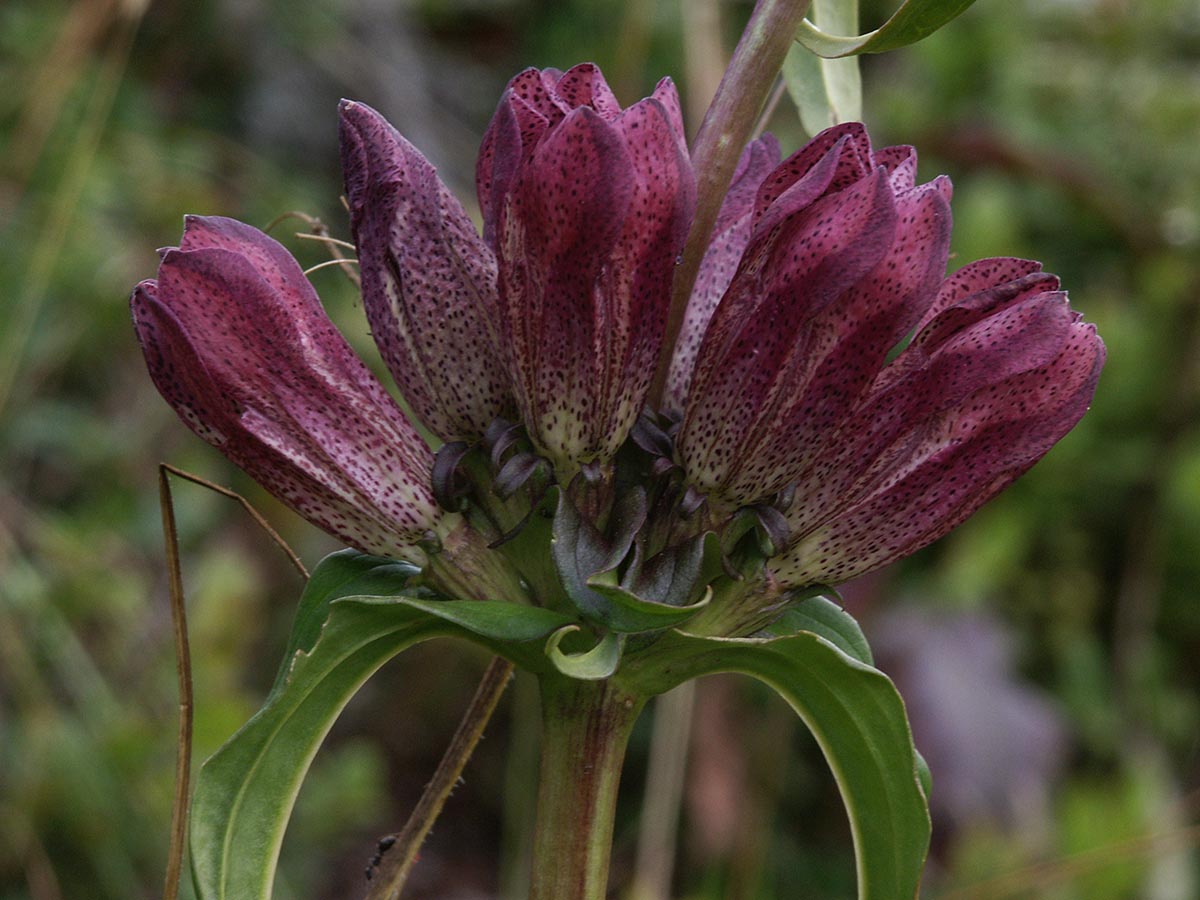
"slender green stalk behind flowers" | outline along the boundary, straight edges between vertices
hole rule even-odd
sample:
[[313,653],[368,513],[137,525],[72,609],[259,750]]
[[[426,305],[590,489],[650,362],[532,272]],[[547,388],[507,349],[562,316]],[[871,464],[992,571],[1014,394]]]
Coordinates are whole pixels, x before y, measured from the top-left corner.
[[[1013,259],[982,260],[945,279],[950,232],[949,180],[918,184],[912,147],[873,149],[863,125],[837,125],[784,161],[770,135],[746,147],[703,261],[669,370],[662,408],[645,407],[666,322],[672,276],[691,220],[695,192],[675,88],[665,79],[650,97],[622,111],[596,66],[528,71],[511,80],[484,139],[477,171],[482,237],[426,160],[373,109],[347,100],[340,108],[345,179],[368,319],[384,359],[416,416],[446,443],[435,458],[329,323],[298,267],[274,241],[247,226],[220,219],[189,219],[181,247],[164,252],[157,279],[137,286],[133,315],[154,382],[187,424],[302,514],[359,549],[423,563],[441,544],[446,565],[476,529],[518,572],[531,601],[578,611],[591,622],[621,631],[643,630],[632,606],[686,607],[714,589],[704,630],[740,634],[766,623],[797,587],[840,582],[892,562],[942,536],[1030,467],[1080,419],[1090,402],[1104,358],[1103,344],[1036,262]],[[532,553],[554,558],[550,578],[516,538],[539,515],[553,515],[553,541]]]

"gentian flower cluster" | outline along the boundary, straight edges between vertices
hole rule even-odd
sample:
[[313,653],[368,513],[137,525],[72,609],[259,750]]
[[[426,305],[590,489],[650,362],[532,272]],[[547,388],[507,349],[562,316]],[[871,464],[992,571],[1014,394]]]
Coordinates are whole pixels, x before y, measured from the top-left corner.
[[769,622],[801,588],[844,582],[907,555],[942,536],[1033,465],[1080,419],[1090,403],[1104,358],[1103,344],[1037,262],[1007,258],[977,261],[946,277],[951,225],[949,180],[916,183],[916,154],[910,146],[874,149],[862,124],[832,127],[782,162],[776,140],[766,135],[746,147],[703,259],[660,396],[651,396],[668,317],[672,281],[692,219],[696,191],[675,87],[664,79],[650,97],[622,110],[595,65],[529,71],[511,80],[484,138],[476,174],[482,235],[424,157],[372,108],[345,100],[340,109],[344,177],[367,317],[382,356],[412,414],[443,443],[435,454],[330,323],[297,263],[271,237],[230,219],[188,218],[181,246],[164,251],[157,276],[134,289],[132,313],[151,376],[185,423],[300,513],[356,548],[426,566],[432,587],[574,610],[595,626],[638,632],[683,620],[709,634],[747,634]]

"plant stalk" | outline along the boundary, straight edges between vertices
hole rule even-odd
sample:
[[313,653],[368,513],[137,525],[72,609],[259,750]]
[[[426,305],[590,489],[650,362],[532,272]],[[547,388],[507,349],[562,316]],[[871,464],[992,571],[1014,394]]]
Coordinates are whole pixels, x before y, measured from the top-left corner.
[[628,738],[647,698],[624,691],[610,680],[584,681],[545,674],[541,679],[542,717],[542,757],[534,845],[530,900],[604,900],[606,893],[618,786]]
[[377,878],[368,893],[367,900],[397,900],[417,859],[420,848],[461,776],[513,674],[513,663],[496,656],[488,666],[474,696],[433,776],[401,831],[393,836],[396,844],[383,859]]
[[681,807],[684,792],[688,755],[696,693],[696,681],[687,681],[655,699],[653,729],[650,746],[634,876],[630,897],[634,900],[668,900],[673,876]]
[[673,281],[671,303],[657,370],[649,395],[650,405],[660,408],[675,347],[698,271],[721,205],[742,152],[753,131],[760,112],[776,80],[798,28],[810,4],[810,0],[759,0],[741,37],[693,144],[692,162],[697,178],[697,205],[693,223]]
[[176,655],[179,699],[179,726],[177,744],[175,788],[167,867],[163,894],[164,900],[177,900],[185,846],[190,792],[190,780],[193,727],[193,686],[186,611],[179,554],[177,527],[167,468],[160,464],[159,471],[160,507],[169,578],[169,590]]

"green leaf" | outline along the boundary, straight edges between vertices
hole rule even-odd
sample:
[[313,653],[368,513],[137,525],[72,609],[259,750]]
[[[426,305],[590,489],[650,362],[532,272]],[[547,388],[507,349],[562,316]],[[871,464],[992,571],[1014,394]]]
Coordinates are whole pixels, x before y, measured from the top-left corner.
[[774,639],[697,637],[676,631],[666,634],[643,654],[628,657],[619,677],[626,679],[632,688],[658,694],[694,677],[723,672],[738,672],[757,678],[772,687],[789,703],[815,736],[834,774],[848,812],[856,851],[859,900],[895,900],[916,897],[932,826],[903,702],[888,677],[814,633],[804,631]]
[[363,554],[353,550],[342,550],[325,557],[315,569],[305,586],[281,664],[271,691],[271,696],[280,688],[298,651],[308,651],[316,640],[328,616],[328,605],[339,597],[361,594],[393,594],[405,589],[410,579],[420,572],[419,568],[408,563]]
[[264,900],[269,897],[282,837],[300,785],[319,746],[341,710],[366,679],[391,657],[412,644],[437,636],[457,636],[479,643],[534,671],[550,669],[541,643],[572,620],[567,616],[536,608],[500,602],[439,601],[428,596],[400,594],[412,573],[409,567],[347,551],[327,557],[315,570],[302,597],[283,668],[263,708],[205,763],[197,778],[190,821],[190,843],[194,884],[201,900]]
[[824,638],[850,657],[868,665],[873,665],[873,658],[869,645],[856,620],[835,601],[825,594],[839,595],[832,588],[820,588],[820,592],[802,600],[785,612],[764,631],[774,637],[788,636],[801,631],[807,631]]
[[796,40],[820,57],[835,58],[866,53],[882,53],[917,42],[938,30],[971,6],[974,0],[905,0],[891,18],[879,28],[866,34],[850,36],[827,32],[819,24],[804,20],[798,32]]
[[[561,613],[547,609],[500,601],[468,601],[430,600],[407,597],[402,601],[411,609],[420,610],[479,636],[494,641],[516,642],[520,643],[536,641],[572,622],[571,618]],[[386,605],[397,601],[392,597],[354,597],[355,600],[366,605]]]
[[[855,56],[824,60],[800,42],[791,46],[783,65],[782,74],[789,93],[799,112],[803,128],[811,137],[831,126],[845,122],[862,120],[862,88],[858,61]],[[857,0],[812,0],[810,14],[812,22],[824,32],[856,34],[858,27]]]

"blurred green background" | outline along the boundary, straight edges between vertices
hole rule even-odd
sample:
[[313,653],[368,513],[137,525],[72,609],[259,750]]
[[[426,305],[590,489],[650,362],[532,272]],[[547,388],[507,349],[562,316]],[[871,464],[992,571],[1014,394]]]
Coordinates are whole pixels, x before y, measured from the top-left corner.
[[[505,81],[520,68],[598,61],[624,103],[647,94],[662,73],[677,78],[694,129],[750,5],[712,0],[322,0],[6,0],[0,7],[0,585],[0,898],[151,898],[161,891],[174,763],[175,673],[156,491],[156,463],[165,459],[247,496],[311,565],[335,545],[270,498],[185,429],[152,389],[128,323],[127,292],[156,268],[154,248],[177,241],[184,212],[231,215],[261,226],[292,209],[319,216],[343,238],[334,104],[346,95],[379,107],[437,166],[462,199],[472,198],[473,153]],[[865,115],[877,144],[916,144],[924,180],[946,171],[956,182],[954,265],[987,255],[1031,255],[1062,276],[1075,306],[1100,328],[1110,355],[1093,409],[1078,428],[1022,481],[939,545],[844,592],[909,703],[918,744],[933,766],[935,839],[923,897],[1192,900],[1200,894],[1200,282],[1200,6],[1191,0],[984,0],[922,45],[864,61]],[[700,687],[672,896],[691,898],[845,898],[854,892],[848,830],[828,769],[786,711],[742,681],[710,681]],[[437,760],[486,660],[465,645],[413,649],[379,674],[355,700],[318,758],[286,839],[277,897],[359,897],[376,840],[402,822]],[[176,485],[197,694],[196,758],[213,751],[261,702],[279,659],[300,585],[288,562],[233,502],[191,485]],[[520,881],[520,832],[532,798],[530,685],[518,682],[428,844],[410,884],[412,898],[493,898]],[[613,882],[619,893],[630,885],[650,722],[636,734],[623,791]],[[335,268],[311,276],[336,321],[374,366],[377,361],[352,287]],[[771,122],[789,152],[804,139],[786,99]],[[296,220],[274,230],[308,266],[327,258],[319,245],[291,239]],[[864,21],[877,25],[897,3],[865,2]]]

